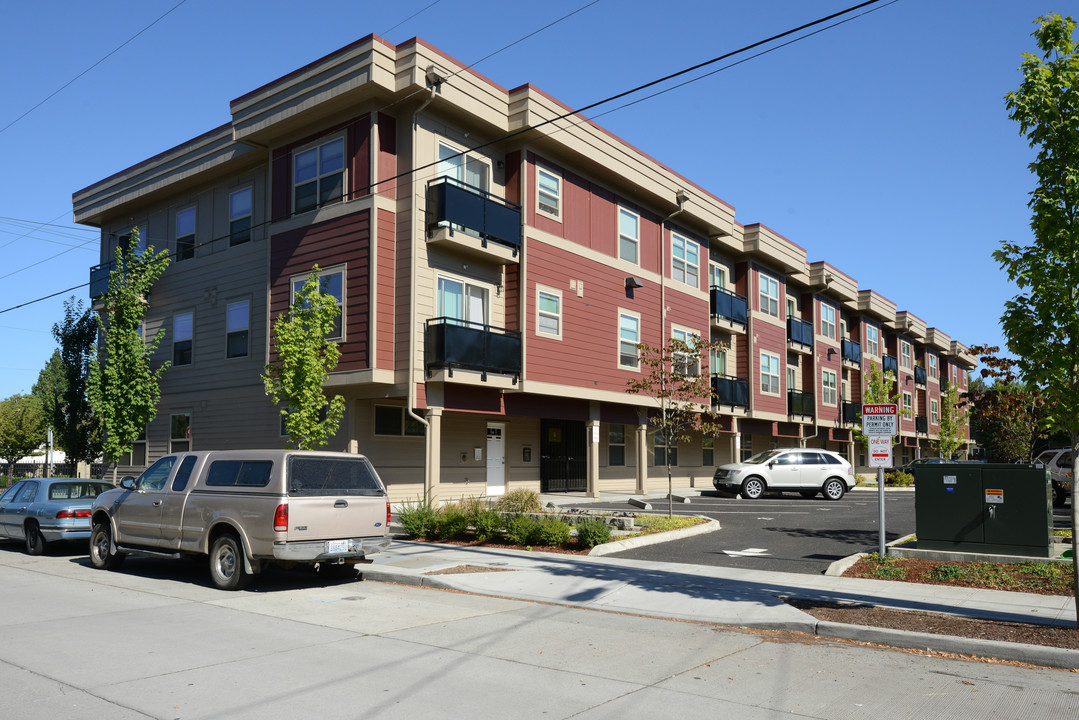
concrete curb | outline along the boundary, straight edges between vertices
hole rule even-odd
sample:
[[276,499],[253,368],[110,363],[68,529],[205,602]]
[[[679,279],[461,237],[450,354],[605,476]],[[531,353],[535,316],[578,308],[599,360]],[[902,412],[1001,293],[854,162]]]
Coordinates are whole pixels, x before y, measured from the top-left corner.
[[707,518],[707,522],[688,528],[639,536],[632,538],[610,542],[592,548],[589,552],[588,556],[601,556],[650,545],[676,540],[717,531],[721,528],[720,523],[713,519]]
[[[833,562],[823,574],[827,576],[841,576],[860,559],[868,555],[870,553],[858,553]],[[887,543],[886,547],[890,548],[901,545],[907,542],[916,535],[909,534]]]

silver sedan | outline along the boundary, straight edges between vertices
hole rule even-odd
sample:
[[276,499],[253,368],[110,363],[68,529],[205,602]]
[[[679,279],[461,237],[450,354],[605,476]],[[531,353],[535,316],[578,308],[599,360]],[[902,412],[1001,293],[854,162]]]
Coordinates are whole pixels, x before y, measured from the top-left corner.
[[0,495],[0,539],[16,539],[24,541],[26,552],[31,555],[43,554],[47,542],[66,540],[87,540],[90,535],[90,509],[93,501],[100,493],[113,487],[109,482],[66,478],[38,478],[18,481]]

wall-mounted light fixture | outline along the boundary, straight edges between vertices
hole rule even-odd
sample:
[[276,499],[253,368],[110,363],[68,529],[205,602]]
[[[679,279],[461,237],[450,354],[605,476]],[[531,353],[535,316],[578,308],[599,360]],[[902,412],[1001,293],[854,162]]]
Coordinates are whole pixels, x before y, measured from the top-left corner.
[[632,289],[643,288],[644,286],[641,280],[631,276],[625,279],[625,285],[626,289]]
[[833,348],[828,348],[827,351],[827,359],[830,361],[834,354],[835,355],[837,351]]

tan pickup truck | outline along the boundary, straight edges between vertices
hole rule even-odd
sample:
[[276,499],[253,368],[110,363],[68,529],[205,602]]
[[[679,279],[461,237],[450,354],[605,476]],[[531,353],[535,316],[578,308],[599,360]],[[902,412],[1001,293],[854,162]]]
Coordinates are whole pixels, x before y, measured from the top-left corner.
[[320,572],[340,578],[355,573],[355,564],[388,547],[390,505],[384,485],[366,456],[346,453],[279,450],[178,452],[161,458],[136,478],[124,477],[119,486],[98,495],[92,507],[90,559],[96,569],[115,569],[128,554],[155,557],[208,556],[211,579],[220,590],[240,590],[270,562],[288,567],[298,564],[318,565]]

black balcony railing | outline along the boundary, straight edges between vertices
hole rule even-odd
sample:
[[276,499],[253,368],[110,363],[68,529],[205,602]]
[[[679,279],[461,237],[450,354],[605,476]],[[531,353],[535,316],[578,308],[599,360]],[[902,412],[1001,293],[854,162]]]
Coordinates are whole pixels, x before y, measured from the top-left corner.
[[925,416],[915,416],[915,429],[917,433],[928,433],[928,418]]
[[714,395],[713,403],[718,406],[748,407],[749,385],[748,379],[722,375],[714,374],[710,377]]
[[921,385],[926,385],[927,381],[927,373],[925,367],[915,366],[914,369],[914,373],[915,383]]
[[710,290],[711,302],[711,314],[727,320],[745,325],[748,321],[748,307],[746,297],[716,286],[711,286]]
[[948,381],[945,377],[940,377],[939,380],[940,390],[941,394],[947,393],[948,388]]
[[456,368],[481,372],[485,380],[487,373],[513,375],[515,383],[520,374],[522,367],[522,349],[520,332],[446,317],[428,319],[425,324],[425,342],[424,357],[426,370],[429,376],[435,369],[448,369],[452,378],[452,371]]
[[792,390],[788,390],[788,411],[790,415],[815,416],[814,397],[812,393]]
[[842,421],[846,424],[860,424],[861,405],[856,403],[842,402]]
[[842,359],[860,365],[861,361],[861,348],[860,343],[847,339],[842,339]]
[[798,343],[809,347],[813,346],[813,324],[793,317],[789,317],[787,322],[788,330],[788,338],[790,342]]
[[108,289],[109,275],[114,263],[110,262],[95,266],[90,268],[89,296],[91,301],[96,300],[106,293]]
[[882,368],[884,373],[890,372],[896,377],[898,377],[898,361],[895,355],[884,355],[882,358]]
[[521,246],[521,211],[520,206],[449,177],[440,177],[429,182],[427,188],[427,230],[429,235],[439,227],[448,226],[452,232],[461,228],[478,236],[485,248],[490,240],[513,249],[515,256]]

